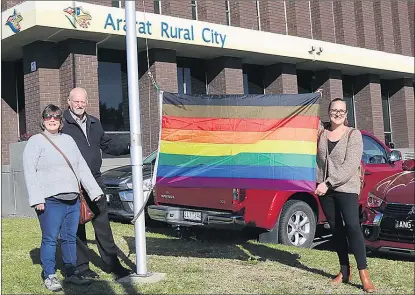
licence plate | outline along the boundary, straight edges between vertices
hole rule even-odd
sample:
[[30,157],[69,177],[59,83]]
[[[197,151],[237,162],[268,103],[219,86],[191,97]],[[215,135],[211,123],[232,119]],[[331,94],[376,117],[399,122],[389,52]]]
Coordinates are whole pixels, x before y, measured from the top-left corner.
[[415,227],[414,223],[415,223],[413,220],[395,220],[395,228],[397,229],[401,229],[414,231]]
[[198,211],[184,211],[183,214],[184,219],[186,220],[197,221],[201,222],[202,220],[202,213]]

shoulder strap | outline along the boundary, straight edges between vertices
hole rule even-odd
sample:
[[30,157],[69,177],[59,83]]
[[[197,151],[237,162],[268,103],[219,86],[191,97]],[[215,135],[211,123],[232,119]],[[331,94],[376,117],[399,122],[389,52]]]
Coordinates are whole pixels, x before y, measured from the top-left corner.
[[321,136],[325,129],[323,128],[322,128],[318,131],[317,138],[317,145],[319,143],[320,139]]
[[351,128],[351,131],[349,131],[348,138],[349,140],[351,135],[352,134],[355,129],[356,128]]
[[[58,150],[58,151],[64,158],[72,171],[77,179],[78,181],[78,178],[70,162],[63,152],[61,151],[55,143],[53,143],[51,139],[43,133],[40,133]],[[79,184],[79,181],[78,182]]]

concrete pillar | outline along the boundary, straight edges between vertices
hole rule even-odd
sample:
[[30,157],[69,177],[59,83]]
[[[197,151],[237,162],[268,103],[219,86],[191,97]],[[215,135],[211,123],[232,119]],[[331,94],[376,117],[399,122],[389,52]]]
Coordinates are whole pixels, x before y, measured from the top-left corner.
[[316,78],[314,82],[317,90],[319,88],[323,89],[323,95],[320,101],[320,115],[323,121],[328,121],[329,119],[328,112],[328,108],[330,101],[336,98],[343,98],[342,75],[341,71],[337,70],[322,70],[324,71],[319,71],[314,74]]
[[266,94],[270,93],[281,94],[298,94],[298,89],[296,69],[295,64],[278,63],[273,65],[267,66],[264,69],[264,86]]
[[365,130],[370,132],[380,139],[384,139],[384,130],[382,106],[381,95],[381,90],[380,79],[378,75],[368,74],[366,75],[357,76],[355,80],[355,97],[356,119],[356,124],[358,129]]
[[404,79],[394,80],[389,82],[390,107],[390,111],[392,127],[392,140],[395,144],[395,148],[414,148],[414,95],[413,80],[406,78]]
[[207,94],[244,94],[242,63],[241,59],[232,57],[220,57],[206,62],[207,71],[208,89]]

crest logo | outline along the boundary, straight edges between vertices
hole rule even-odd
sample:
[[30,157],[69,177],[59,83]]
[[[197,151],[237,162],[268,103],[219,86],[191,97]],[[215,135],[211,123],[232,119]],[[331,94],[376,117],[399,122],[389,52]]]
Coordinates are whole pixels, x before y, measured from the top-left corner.
[[20,13],[18,13],[15,9],[13,13],[11,16],[9,16],[5,25],[9,26],[11,30],[15,33],[17,33],[21,31],[21,28],[20,23],[23,19]]
[[66,17],[74,28],[77,28],[77,24],[78,25],[83,28],[88,28],[92,19],[91,15],[89,12],[82,10],[84,9],[81,6],[77,7],[69,7],[63,10],[65,13]]
[[415,206],[412,206],[411,210],[408,212],[408,215],[415,215]]

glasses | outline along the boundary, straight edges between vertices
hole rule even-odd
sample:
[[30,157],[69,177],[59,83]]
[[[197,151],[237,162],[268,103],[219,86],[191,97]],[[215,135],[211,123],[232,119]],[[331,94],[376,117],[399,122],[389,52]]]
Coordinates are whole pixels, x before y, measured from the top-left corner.
[[48,121],[52,119],[53,118],[55,120],[61,120],[61,116],[62,118],[61,114],[47,114],[42,118],[46,121]]
[[343,116],[344,115],[348,112],[345,110],[330,109],[330,114],[332,115],[336,115],[338,114]]

